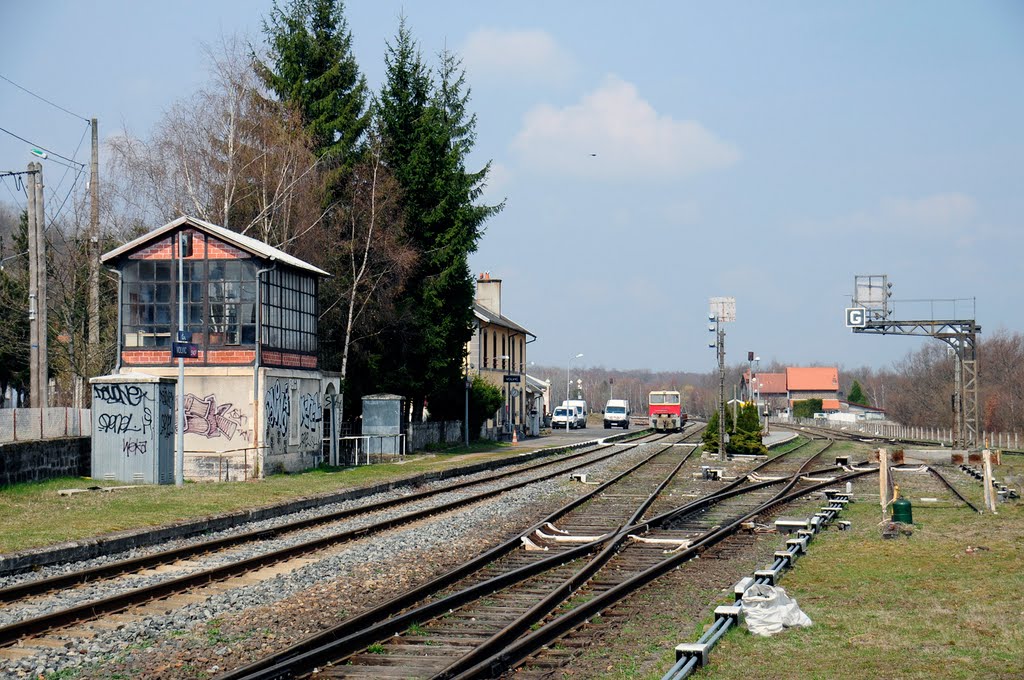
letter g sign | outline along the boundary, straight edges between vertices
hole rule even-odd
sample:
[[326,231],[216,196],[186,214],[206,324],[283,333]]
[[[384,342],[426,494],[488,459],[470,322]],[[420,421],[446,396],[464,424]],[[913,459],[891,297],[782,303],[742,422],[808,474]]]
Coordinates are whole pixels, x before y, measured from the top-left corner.
[[846,327],[862,327],[866,326],[866,309],[859,307],[845,308]]

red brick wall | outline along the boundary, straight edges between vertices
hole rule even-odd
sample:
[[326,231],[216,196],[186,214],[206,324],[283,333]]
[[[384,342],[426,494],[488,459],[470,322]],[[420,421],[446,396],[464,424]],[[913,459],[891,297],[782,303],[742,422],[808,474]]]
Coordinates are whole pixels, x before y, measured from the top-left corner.
[[[185,365],[243,365],[255,363],[255,349],[238,349],[217,349],[206,351],[200,350],[197,358],[193,359],[185,358]],[[127,350],[122,352],[122,363],[129,365],[171,365],[176,364],[176,360],[171,357],[169,349],[146,349],[142,350]]]
[[316,356],[304,355],[285,352],[265,350],[261,355],[261,362],[266,365],[293,368],[312,369],[316,369],[318,364]]
[[[201,260],[207,257],[211,259],[241,259],[249,257],[246,253],[213,237],[209,237],[202,233],[194,230],[189,230],[193,235],[193,254],[186,260]],[[147,260],[158,259],[163,260],[174,259],[177,250],[173,247],[174,237],[168,237],[152,243],[147,247],[137,251],[129,256],[130,259],[142,259]]]

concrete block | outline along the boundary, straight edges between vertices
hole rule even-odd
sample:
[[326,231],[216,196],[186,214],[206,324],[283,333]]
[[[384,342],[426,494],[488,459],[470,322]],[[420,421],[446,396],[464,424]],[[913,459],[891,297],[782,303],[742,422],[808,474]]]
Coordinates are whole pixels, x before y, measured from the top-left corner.
[[807,549],[808,540],[805,538],[794,538],[786,540],[786,545],[796,549],[799,553],[806,553]]
[[776,585],[777,580],[780,570],[772,569],[763,569],[754,571],[755,577],[767,579],[769,584],[773,586]]
[[742,604],[738,605],[722,605],[717,607],[714,611],[715,619],[727,618],[732,619],[734,624],[738,624],[740,615],[742,610]]
[[740,600],[747,589],[754,584],[754,578],[748,576],[743,578],[735,584],[734,591],[735,599]]
[[704,667],[708,662],[710,647],[709,643],[683,643],[676,646],[676,660],[693,657],[697,658],[697,663],[698,667]]

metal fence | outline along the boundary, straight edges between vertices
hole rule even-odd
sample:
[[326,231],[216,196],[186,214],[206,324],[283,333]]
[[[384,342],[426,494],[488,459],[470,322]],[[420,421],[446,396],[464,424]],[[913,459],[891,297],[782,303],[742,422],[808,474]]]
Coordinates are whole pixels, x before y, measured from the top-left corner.
[[43,408],[30,408],[0,409],[0,443],[6,443],[72,437],[91,437],[91,409],[82,409],[59,407]]
[[[886,421],[858,421],[854,422],[838,421],[821,418],[808,419],[804,418],[773,418],[769,422],[781,424],[791,423],[829,429],[851,433],[859,433],[872,436],[925,441],[933,441],[948,446],[952,446],[953,432],[951,428],[916,426],[908,426]],[[979,438],[979,445],[989,448],[1020,450],[1024,440],[1020,432],[982,432]]]

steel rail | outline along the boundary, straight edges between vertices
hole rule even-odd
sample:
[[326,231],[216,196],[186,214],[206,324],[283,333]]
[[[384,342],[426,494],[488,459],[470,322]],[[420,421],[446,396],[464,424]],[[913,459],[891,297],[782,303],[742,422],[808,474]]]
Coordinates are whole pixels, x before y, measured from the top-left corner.
[[781,503],[785,503],[831,485],[876,472],[873,468],[847,474],[829,482],[823,482],[773,499],[726,525],[708,532],[686,549],[625,580],[566,613],[547,623],[543,627],[520,638],[507,647],[457,675],[434,677],[450,680],[467,680],[486,677],[493,677],[523,660],[529,655],[614,604],[688,560],[700,552],[737,532],[743,523]]
[[[520,569],[518,577],[500,576],[501,582],[493,581],[473,586],[451,596],[442,602],[425,605],[375,625],[370,629],[362,628],[370,616],[341,624],[333,630],[339,636],[344,628],[353,631],[346,637],[335,637],[316,647],[323,634],[311,637],[301,643],[302,651],[296,654],[294,648],[220,676],[216,680],[268,680],[272,678],[287,678],[348,656],[375,642],[388,638],[415,623],[430,619],[491,593],[497,589],[563,564],[569,559],[577,559],[600,549],[600,553],[573,575],[554,593],[547,596],[516,622],[494,636],[483,650],[474,652],[469,661],[474,661],[483,653],[506,644],[510,638],[520,635],[537,620],[553,610],[574,590],[584,583],[617,552],[629,534],[648,523],[626,523],[618,532],[606,534],[594,542],[575,548],[569,553],[561,553]],[[782,483],[785,479],[762,482],[743,488],[720,492],[686,505],[693,510],[716,503],[725,498]],[[633,513],[632,520],[638,518],[660,490],[682,467],[684,460],[673,471],[659,489]],[[458,668],[465,667],[469,662],[457,660]],[[795,479],[799,478],[809,461],[805,462]],[[533,534],[533,527],[522,535]],[[510,542],[518,546],[518,538]]]
[[[517,489],[527,485],[555,477],[577,468],[591,465],[621,453],[621,447],[595,460],[583,461],[573,466],[431,507],[407,513],[362,527],[303,542],[236,562],[216,567],[37,617],[20,621],[0,628],[0,646],[8,645],[28,635],[35,635],[71,624],[92,619],[105,614],[121,611],[133,606],[168,596],[199,586],[222,580],[340,543],[365,537],[434,515],[443,513]],[[614,446],[609,444],[597,449],[598,451]]]
[[597,448],[591,448],[552,460],[547,460],[514,470],[497,473],[481,479],[460,482],[441,488],[422,491],[398,498],[371,503],[310,518],[291,522],[275,527],[250,531],[128,559],[77,571],[29,581],[0,589],[0,603],[8,603],[61,588],[87,583],[165,564],[221,550],[245,543],[270,539],[278,536],[353,517],[420,501],[436,495],[491,482],[511,476],[531,472],[593,454],[611,447],[613,444],[596,444]]
[[630,475],[671,447],[665,447],[585,494],[571,501],[521,533],[461,566],[401,595],[326,630],[312,635],[287,648],[246,665],[218,675],[215,680],[266,680],[291,677],[296,667],[311,668],[355,652],[380,639],[386,638],[414,623],[435,617],[469,602],[581,557],[600,548],[615,532],[609,532],[592,542],[563,551],[474,585],[436,601],[407,610],[412,606],[477,571],[520,546],[523,538],[532,534],[547,523],[553,523]]
[[980,514],[983,512],[970,501],[944,476],[936,469],[929,465],[925,465],[926,469],[940,480],[950,491],[971,509]]

